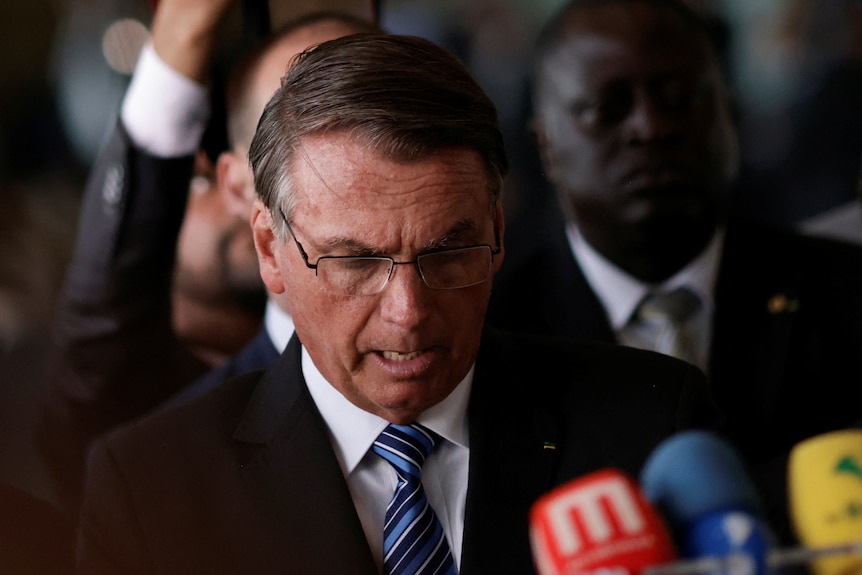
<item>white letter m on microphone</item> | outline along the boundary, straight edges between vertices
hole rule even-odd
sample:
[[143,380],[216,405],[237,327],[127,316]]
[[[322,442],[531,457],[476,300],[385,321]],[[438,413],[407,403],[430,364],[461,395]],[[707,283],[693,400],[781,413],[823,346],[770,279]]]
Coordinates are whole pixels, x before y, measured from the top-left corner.
[[[646,522],[630,487],[621,477],[603,481],[570,492],[557,499],[548,511],[548,519],[552,526],[551,533],[555,534],[559,550],[564,554],[576,553],[583,546],[584,540],[601,543],[621,534],[636,534],[645,528]],[[606,508],[616,517],[616,524],[606,512]],[[585,533],[580,533],[575,527],[580,523]],[[578,516],[579,521],[572,522],[572,515]],[[622,533],[616,532],[615,524],[619,526]]]

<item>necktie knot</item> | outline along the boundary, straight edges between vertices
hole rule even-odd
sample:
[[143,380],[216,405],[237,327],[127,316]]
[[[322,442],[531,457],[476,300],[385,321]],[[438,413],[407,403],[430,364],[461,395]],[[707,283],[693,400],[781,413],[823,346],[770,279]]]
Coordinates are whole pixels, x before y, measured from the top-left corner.
[[683,359],[698,366],[702,369],[706,370],[708,347],[710,339],[708,321],[703,303],[698,295],[685,286],[666,291],[649,293],[645,296],[622,333],[621,339],[623,343],[645,349],[649,349]]
[[374,442],[372,447],[373,451],[386,460],[394,467],[400,476],[408,475],[421,479],[421,469],[439,439],[438,435],[429,429],[417,423],[406,425],[389,424]]
[[645,321],[671,321],[675,323],[683,323],[697,311],[701,304],[698,296],[686,287],[680,287],[664,292],[653,292],[645,296],[638,308],[637,313],[640,318]]

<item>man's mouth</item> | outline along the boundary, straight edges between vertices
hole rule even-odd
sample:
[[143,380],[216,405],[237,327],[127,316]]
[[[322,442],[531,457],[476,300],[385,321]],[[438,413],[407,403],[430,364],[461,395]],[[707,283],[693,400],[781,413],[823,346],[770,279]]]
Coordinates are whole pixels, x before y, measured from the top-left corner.
[[644,170],[632,172],[625,180],[627,185],[634,188],[639,188],[651,190],[672,190],[670,193],[688,183],[689,179],[687,172],[677,169],[668,168],[666,169]]
[[423,353],[420,351],[416,351],[404,354],[399,352],[393,351],[383,351],[382,354],[385,359],[395,361],[406,361],[411,360],[421,355]]

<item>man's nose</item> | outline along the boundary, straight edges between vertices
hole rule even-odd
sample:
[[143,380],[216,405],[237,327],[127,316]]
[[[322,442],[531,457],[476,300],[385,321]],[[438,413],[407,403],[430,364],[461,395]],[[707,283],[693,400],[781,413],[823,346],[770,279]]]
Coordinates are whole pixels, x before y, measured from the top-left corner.
[[635,92],[631,109],[624,122],[625,135],[628,143],[633,144],[653,143],[666,141],[678,132],[679,120],[674,113],[662,104],[660,97],[647,87],[640,87]]
[[380,303],[381,315],[385,320],[399,325],[407,329],[415,328],[422,322],[426,315],[432,290],[424,282],[420,276],[418,268],[414,262],[406,265],[395,265],[389,280],[380,295]]

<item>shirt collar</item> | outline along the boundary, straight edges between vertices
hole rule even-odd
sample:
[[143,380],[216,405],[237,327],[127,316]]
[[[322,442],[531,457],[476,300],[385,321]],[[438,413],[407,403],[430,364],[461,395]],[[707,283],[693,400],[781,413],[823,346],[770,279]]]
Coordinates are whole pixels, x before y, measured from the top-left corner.
[[291,316],[287,313],[271,298],[267,301],[264,318],[264,325],[266,330],[276,349],[281,353],[286,347],[294,331],[294,324]]
[[[354,470],[368,451],[376,438],[388,424],[386,420],[359,408],[348,400],[326,380],[314,364],[307,350],[302,347],[302,369],[309,391],[329,430],[331,439],[343,473],[347,476]],[[418,421],[447,440],[463,447],[468,447],[466,412],[474,371],[473,366],[465,377],[448,397],[420,415]]]
[[719,229],[702,252],[693,260],[678,272],[660,284],[654,285],[643,282],[630,275],[609,261],[586,242],[574,223],[568,223],[566,231],[570,246],[585,275],[588,282],[607,312],[612,327],[615,331],[619,330],[626,324],[645,295],[650,291],[657,290],[661,291],[682,286],[688,287],[699,297],[706,310],[711,312],[713,307],[715,283],[724,235],[724,229]]

